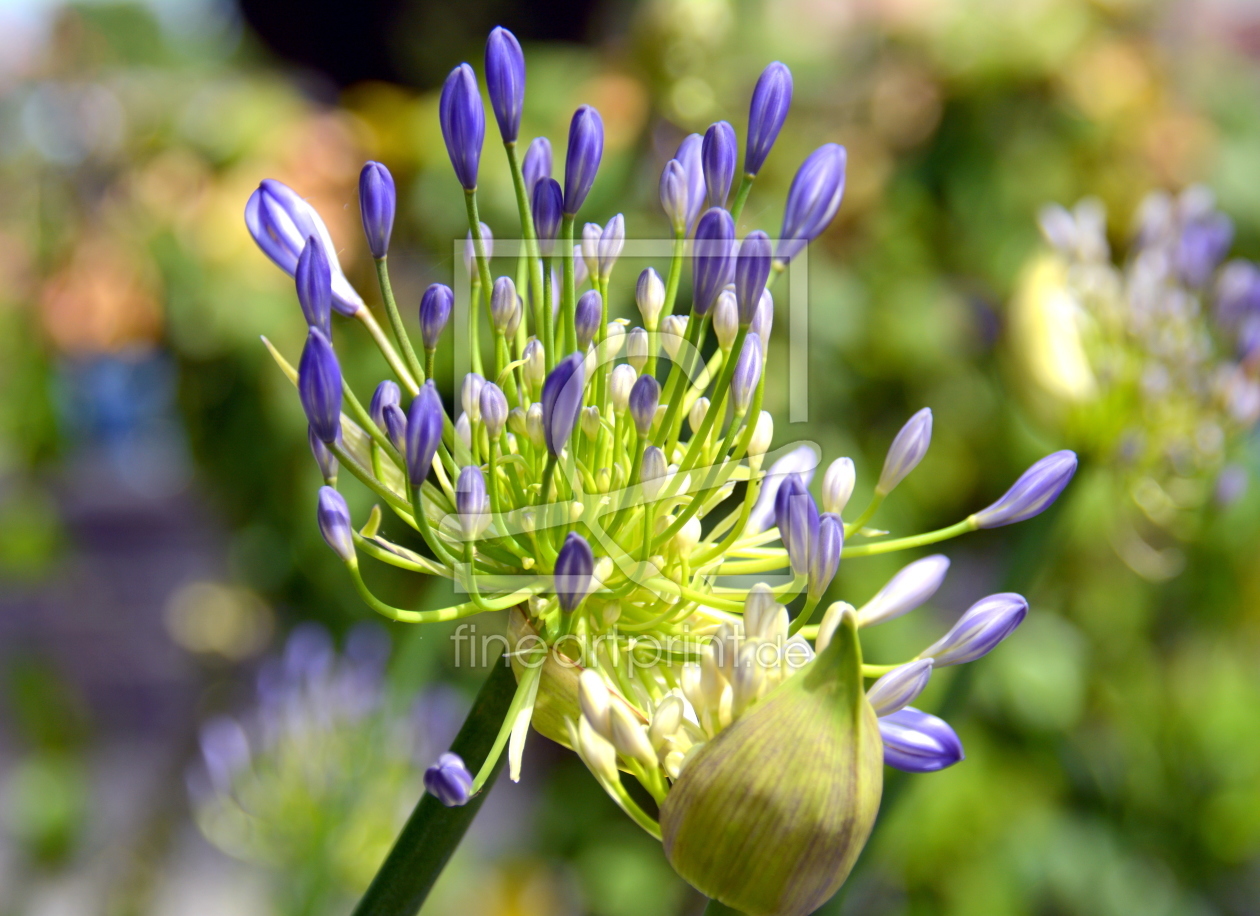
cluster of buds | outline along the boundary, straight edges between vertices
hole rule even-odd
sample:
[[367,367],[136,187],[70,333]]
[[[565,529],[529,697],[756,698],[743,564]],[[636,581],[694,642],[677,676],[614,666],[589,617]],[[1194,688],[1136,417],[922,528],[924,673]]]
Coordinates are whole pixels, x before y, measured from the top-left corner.
[[1240,467],[1226,465],[1233,444],[1260,419],[1260,266],[1242,259],[1227,260],[1234,229],[1207,189],[1195,185],[1175,197],[1163,192],[1150,193],[1137,212],[1132,240],[1122,265],[1113,264],[1103,207],[1096,199],[1084,199],[1070,211],[1056,204],[1043,209],[1038,222],[1052,252],[1038,257],[1027,272],[1015,307],[1015,329],[1030,376],[1059,406],[1069,434],[1104,464],[1117,469],[1139,508],[1153,524],[1178,533],[1188,532],[1184,510],[1197,508],[1214,492],[1223,502],[1237,496],[1246,480]]
[[[913,771],[937,770],[962,758],[961,745],[946,723],[908,707],[934,667],[977,659],[1013,630],[1027,610],[1018,595],[995,595],[975,605],[941,641],[904,666],[863,664],[858,630],[908,611],[932,595],[948,564],[939,556],[912,563],[861,609],[837,601],[813,624],[843,558],[917,548],[966,532],[1023,521],[1051,504],[1076,470],[1075,455],[1057,452],[1032,467],[999,502],[945,529],[897,539],[865,527],[882,502],[921,461],[930,444],[932,415],[925,409],[910,419],[892,444],[869,506],[845,522],[857,470],[847,457],[833,461],[822,479],[821,509],[809,489],[819,457],[810,445],[786,449],[766,468],[775,423],[762,407],[774,313],[771,284],[836,215],[844,189],[845,151],[828,143],[806,158],[790,188],[779,239],[755,229],[736,239],[740,212],[789,111],[793,81],[786,66],[771,63],[754,87],[741,181],[733,193],[739,142],[726,121],[684,139],[659,180],[673,254],[664,273],[647,266],[634,286],[641,327],[609,320],[609,280],[626,242],[623,217],[577,227],[576,219],[598,173],[604,138],[599,112],[585,105],[572,116],[562,184],[552,176],[551,144],[537,137],[518,161],[517,144],[525,81],[525,61],[512,34],[497,28],[486,45],[486,82],[517,194],[522,246],[511,276],[492,277],[493,238],[478,216],[476,190],[486,121],[475,72],[464,63],[445,81],[440,104],[441,129],[467,204],[471,368],[456,390],[457,411],[449,417],[432,379],[433,361],[456,297],[446,285],[431,286],[420,302],[423,365],[398,315],[385,268],[394,183],[378,162],[365,166],[360,203],[396,348],[344,283],[319,216],[291,190],[266,181],[251,199],[246,218],[261,248],[294,276],[311,332],[296,371],[272,350],[297,387],[326,484],[319,496],[318,525],[370,606],[393,620],[425,623],[508,609],[518,692],[500,737],[515,779],[528,726],[576,750],[612,797],[648,832],[662,839],[671,864],[700,891],[749,913],[807,913],[842,883],[874,823],[885,762]],[[359,573],[361,555],[417,573],[450,577],[469,600],[433,611],[395,608],[375,597]],[[362,321],[394,371],[364,407],[342,378],[328,331],[331,309]],[[356,531],[335,480],[343,468],[367,486],[425,545],[418,551],[385,538],[379,506]],[[467,774],[458,758],[444,757],[429,775],[434,794],[456,804],[481,790],[496,761]],[[659,804],[659,820],[643,809],[623,786],[622,772],[634,775]],[[686,262],[692,277],[690,308],[677,305]],[[481,334],[488,325],[494,359],[483,362]]]

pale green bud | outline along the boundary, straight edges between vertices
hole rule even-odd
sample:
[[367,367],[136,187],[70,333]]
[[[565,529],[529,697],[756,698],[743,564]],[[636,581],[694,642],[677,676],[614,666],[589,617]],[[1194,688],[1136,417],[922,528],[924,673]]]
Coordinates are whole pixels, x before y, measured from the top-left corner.
[[545,431],[544,430],[542,408],[540,403],[536,403],[530,405],[526,415],[526,432],[529,439],[535,448],[540,450],[546,447]]
[[599,410],[598,406],[592,405],[582,409],[580,419],[580,423],[583,433],[592,441],[596,439],[599,433],[601,427]]
[[610,704],[609,715],[613,744],[624,757],[634,760],[650,768],[657,766],[657,756],[648,738],[647,730],[642,723],[637,720],[624,703],[615,701]]
[[781,683],[691,757],[660,808],[664,852],[677,872],[701,892],[749,916],[807,916],[829,899],[846,879],[873,826],[882,790],[883,750],[876,716],[864,694],[856,620],[852,614],[845,616],[828,649],[801,671]]
[[694,402],[689,413],[689,423],[693,433],[698,432],[707,414],[710,404],[710,400],[706,397],[702,396]]
[[642,372],[648,358],[649,340],[647,331],[640,327],[636,327],[631,330],[626,337],[626,345],[627,359],[637,372]]
[[720,347],[725,352],[729,352],[733,345],[739,329],[738,308],[734,292],[730,290],[722,290],[713,309],[712,320],[713,328]]

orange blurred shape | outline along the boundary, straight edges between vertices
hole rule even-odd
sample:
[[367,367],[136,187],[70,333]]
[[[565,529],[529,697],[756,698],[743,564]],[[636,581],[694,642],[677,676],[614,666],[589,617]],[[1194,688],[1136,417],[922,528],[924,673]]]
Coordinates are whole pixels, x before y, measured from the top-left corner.
[[40,313],[43,326],[56,348],[66,353],[83,354],[113,352],[137,346],[152,346],[159,340],[163,325],[161,306],[141,265],[130,250],[108,238],[89,237],[77,246],[68,264],[52,275],[44,285],[40,299]]
[[1108,41],[1093,44],[1084,49],[1063,73],[1063,79],[1072,102],[1088,117],[1097,121],[1106,121],[1137,109],[1149,107],[1156,99],[1155,79],[1143,49],[1128,41]]
[[600,111],[604,123],[606,148],[613,152],[626,148],[638,138],[644,126],[648,113],[648,96],[644,85],[633,77],[619,73],[604,73],[595,78],[586,88],[583,99]]

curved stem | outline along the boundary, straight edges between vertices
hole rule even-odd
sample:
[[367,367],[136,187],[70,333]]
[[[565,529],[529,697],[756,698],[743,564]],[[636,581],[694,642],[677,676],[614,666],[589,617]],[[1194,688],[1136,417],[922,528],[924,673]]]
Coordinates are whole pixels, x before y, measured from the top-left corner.
[[389,279],[386,255],[375,260],[378,280],[390,324],[412,374],[418,384],[423,384],[426,376],[402,321]]
[[843,548],[841,557],[866,556],[894,552],[932,544],[977,530],[973,515],[951,526],[918,535]]
[[409,394],[413,397],[419,393],[419,386],[378,323],[368,309],[364,307],[357,310],[354,317],[360,321],[368,331],[392,370]]

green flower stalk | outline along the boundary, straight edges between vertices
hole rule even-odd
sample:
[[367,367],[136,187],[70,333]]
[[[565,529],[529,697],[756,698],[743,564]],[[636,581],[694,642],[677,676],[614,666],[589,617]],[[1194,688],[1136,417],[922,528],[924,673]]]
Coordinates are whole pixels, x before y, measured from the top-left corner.
[[[808,158],[789,195],[787,227],[776,248],[766,232],[751,231],[737,248],[735,220],[721,205],[698,214],[707,192],[698,139],[667,165],[661,184],[672,259],[642,272],[634,296],[644,328],[607,320],[611,276],[623,248],[624,220],[588,226],[575,249],[574,226],[602,155],[602,121],[585,105],[574,118],[562,197],[545,204],[545,180],[516,182],[522,234],[528,274],[545,280],[525,285],[493,280],[475,199],[484,114],[470,67],[456,69],[444,91],[443,132],[466,198],[474,250],[467,262],[474,298],[463,311],[471,340],[493,342],[493,355],[459,384],[460,414],[447,417],[432,379],[397,388],[411,403],[378,410],[387,430],[345,385],[340,415],[331,394],[305,399],[344,480],[355,476],[381,500],[357,532],[341,502],[324,493],[323,527],[368,606],[393,620],[421,623],[507,610],[517,692],[486,762],[466,778],[448,758],[440,784],[449,799],[476,798],[504,753],[516,779],[529,726],[576,751],[612,798],[663,846],[677,872],[708,895],[750,914],[806,914],[844,881],[871,830],[879,803],[883,761],[925,773],[958,761],[962,748],[946,723],[906,706],[930,676],[932,658],[907,660],[913,669],[863,663],[859,629],[926,601],[945,571],[940,562],[908,567],[870,613],[828,598],[840,558],[916,548],[983,527],[1021,520],[1046,509],[1071,476],[1075,461],[1030,471],[998,504],[942,530],[894,539],[865,525],[930,445],[931,413],[921,410],[894,441],[870,506],[843,521],[857,472],[850,459],[839,458],[824,478],[822,514],[808,489],[819,457],[811,446],[784,449],[766,468],[775,422],[762,406],[769,365],[775,267],[823,232],[839,205],[846,157],[831,145]],[[414,572],[450,578],[465,600],[444,609],[396,609],[373,595],[360,570],[363,557]],[[1019,625],[1027,606],[1016,596],[993,596],[940,641],[952,664],[982,656]],[[786,114],[791,78],[776,64],[779,86],[768,109],[737,200],[742,201]],[[273,348],[273,355],[302,392],[334,374],[335,353],[316,330],[321,378],[306,380]],[[708,168],[724,185],[706,196],[719,204],[727,198],[737,145],[731,135]],[[428,364],[446,318],[430,302],[421,315]],[[418,551],[385,536],[385,509],[424,545]],[[680,276],[693,260],[694,306],[679,309]],[[493,102],[498,85],[523,93],[523,69],[489,81]],[[636,778],[655,802],[655,811],[640,806],[623,781]],[[406,367],[384,335],[374,335],[389,367]],[[893,674],[876,695],[879,707],[866,698],[865,680]],[[709,357],[702,350],[710,330],[721,344]],[[382,294],[389,301],[386,261],[379,260]],[[302,201],[272,188],[267,202]],[[490,316],[493,337],[478,337],[482,316]]]

